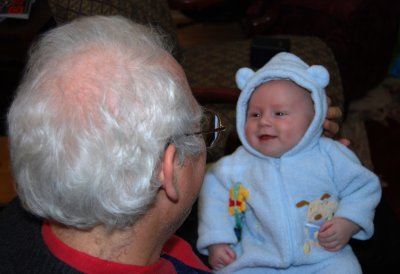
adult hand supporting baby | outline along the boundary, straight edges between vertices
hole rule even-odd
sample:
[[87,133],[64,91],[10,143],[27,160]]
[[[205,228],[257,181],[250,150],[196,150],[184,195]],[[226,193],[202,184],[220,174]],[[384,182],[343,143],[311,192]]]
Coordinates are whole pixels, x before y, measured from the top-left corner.
[[[326,118],[323,125],[323,134],[327,137],[333,138],[333,137],[337,135],[340,129],[338,121],[342,118],[342,113],[341,109],[337,106],[333,106],[331,105],[332,101],[328,96],[328,108]],[[343,144],[343,145],[348,146],[350,145],[350,141],[346,138],[340,138],[338,141]]]

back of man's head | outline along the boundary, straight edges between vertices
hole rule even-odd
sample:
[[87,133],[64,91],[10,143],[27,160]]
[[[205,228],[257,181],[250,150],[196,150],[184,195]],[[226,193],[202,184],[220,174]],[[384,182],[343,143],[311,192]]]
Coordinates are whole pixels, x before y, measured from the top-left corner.
[[173,141],[183,155],[199,153],[200,146],[197,138],[191,137],[173,139],[198,124],[202,112],[191,95],[184,75],[177,70],[178,66],[169,53],[169,46],[161,33],[117,16],[95,16],[79,19],[54,29],[42,37],[32,49],[26,71],[8,116],[11,157],[19,195],[27,208],[37,215],[55,220],[68,225],[85,228],[103,224],[111,228],[131,225],[148,209],[159,186],[159,182],[154,177],[154,172],[167,143]]

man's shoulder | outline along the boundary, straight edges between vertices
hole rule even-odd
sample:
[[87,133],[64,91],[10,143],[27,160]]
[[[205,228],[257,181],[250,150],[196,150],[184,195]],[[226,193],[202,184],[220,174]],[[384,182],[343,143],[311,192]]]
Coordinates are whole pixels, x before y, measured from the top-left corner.
[[28,212],[23,208],[19,199],[15,198],[4,208],[0,212],[0,233],[12,233],[12,234],[28,232],[31,233],[30,229],[35,228],[40,230],[40,228],[42,221],[40,218],[36,217]]
[[22,207],[19,199],[15,197],[6,207],[1,210],[0,215],[0,249],[7,249],[9,253],[13,250],[29,244],[34,242],[40,234],[42,221],[41,219],[34,216],[28,212]]
[[178,274],[182,273],[183,274],[208,274],[212,272],[207,271],[197,268],[191,266],[174,257],[167,254],[162,254],[164,255],[160,256],[167,260],[171,263],[173,264],[175,269]]
[[7,269],[9,273],[18,272],[31,269],[32,270],[33,265],[29,264],[36,258],[43,258],[45,254],[43,254],[44,244],[41,240],[41,228],[42,220],[34,216],[23,209],[18,198],[16,198],[7,205],[0,213],[0,259],[1,271]]
[[174,267],[178,273],[211,273],[208,268],[195,253],[192,248],[190,244],[183,239],[178,236],[174,235],[166,242],[163,249],[164,253],[163,253],[162,257],[167,260],[174,265]]

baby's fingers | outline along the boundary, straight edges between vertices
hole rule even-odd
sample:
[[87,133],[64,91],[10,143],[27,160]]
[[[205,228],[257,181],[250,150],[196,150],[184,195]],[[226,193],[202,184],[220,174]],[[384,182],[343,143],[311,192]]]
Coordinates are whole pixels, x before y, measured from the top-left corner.
[[341,243],[338,241],[331,241],[327,242],[324,242],[326,243],[320,242],[320,245],[328,251],[333,252],[340,250],[342,247]]

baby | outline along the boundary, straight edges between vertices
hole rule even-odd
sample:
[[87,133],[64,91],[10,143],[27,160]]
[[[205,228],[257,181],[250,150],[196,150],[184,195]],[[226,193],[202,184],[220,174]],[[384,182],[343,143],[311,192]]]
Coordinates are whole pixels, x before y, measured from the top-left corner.
[[[316,65],[310,66],[291,53],[278,53],[263,67],[255,72],[247,67],[237,71],[236,82],[242,91],[237,104],[237,131],[242,144],[234,153],[221,159],[211,167],[206,175],[199,202],[199,235],[197,246],[201,253],[209,256],[209,264],[219,273],[262,273],[361,273],[361,266],[348,243],[350,238],[369,239],[374,231],[373,221],[375,209],[380,200],[381,190],[378,177],[362,165],[353,152],[339,142],[321,136],[327,108],[327,100],[324,88],[329,84],[329,72],[322,66]],[[240,188],[245,195],[238,196]]]

